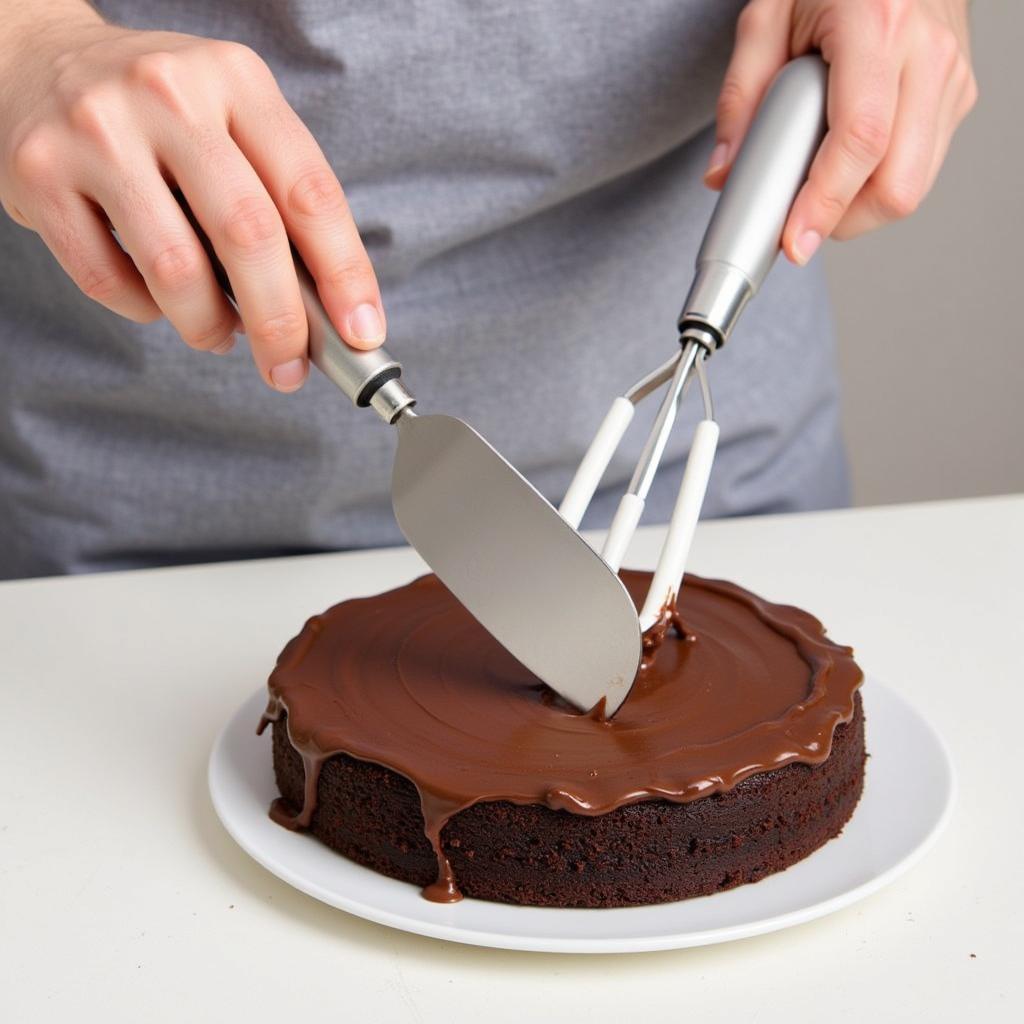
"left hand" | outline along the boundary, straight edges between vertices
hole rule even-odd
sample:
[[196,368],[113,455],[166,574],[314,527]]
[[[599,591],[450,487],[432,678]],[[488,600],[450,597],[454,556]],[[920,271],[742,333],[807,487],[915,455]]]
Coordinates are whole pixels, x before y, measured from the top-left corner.
[[739,16],[735,46],[718,101],[716,143],[704,182],[721,189],[760,100],[776,72],[792,57],[817,49],[830,66],[827,103],[828,131],[789,216],[782,238],[782,249],[795,264],[806,264],[825,237],[850,238],[912,213],[931,188],[955,130],[977,100],[977,85],[970,66],[967,0],[751,0]]

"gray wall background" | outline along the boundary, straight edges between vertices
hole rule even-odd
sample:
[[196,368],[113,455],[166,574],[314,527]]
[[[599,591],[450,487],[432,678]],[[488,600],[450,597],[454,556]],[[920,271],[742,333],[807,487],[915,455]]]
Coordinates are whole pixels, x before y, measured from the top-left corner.
[[857,505],[1024,491],[1024,263],[1021,240],[1024,235],[1024,3],[1019,0],[978,0],[973,9],[973,54],[981,98],[957,134],[948,159],[930,195],[911,218],[854,241],[827,244],[824,249],[837,319],[844,390],[844,419]]

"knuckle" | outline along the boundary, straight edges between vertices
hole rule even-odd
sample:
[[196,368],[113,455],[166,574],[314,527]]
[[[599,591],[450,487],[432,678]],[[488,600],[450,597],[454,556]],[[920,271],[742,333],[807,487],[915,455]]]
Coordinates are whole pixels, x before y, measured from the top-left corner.
[[746,90],[738,79],[732,74],[727,74],[718,97],[716,108],[716,113],[719,120],[727,120],[736,115],[746,104]]
[[232,71],[247,74],[267,72],[268,68],[266,64],[256,51],[244,44],[230,40],[214,40],[209,43],[211,55],[216,61]]
[[181,337],[190,348],[207,351],[217,346],[226,340],[233,332],[233,324],[226,321],[223,317],[219,317],[214,323],[194,330],[180,331]]
[[355,255],[349,255],[339,260],[321,275],[321,282],[328,288],[343,294],[352,291],[363,290],[371,273],[368,261]]
[[258,323],[247,329],[250,338],[259,345],[275,347],[304,340],[306,329],[305,315],[295,310],[286,310],[275,314],[263,317]]
[[902,182],[882,182],[876,188],[876,204],[880,211],[887,219],[894,220],[902,219],[911,215],[916,211],[923,197],[921,190],[914,185]]
[[179,59],[175,54],[165,51],[149,51],[135,57],[128,66],[128,76],[131,81],[147,88],[161,88],[177,79],[180,73]]
[[758,35],[767,27],[766,16],[765,12],[758,0],[752,0],[744,6],[737,19],[737,34],[742,36],[749,35]]
[[885,37],[890,38],[903,28],[915,9],[918,0],[863,0],[863,8],[865,13],[873,18]]
[[237,250],[244,253],[258,251],[277,238],[282,229],[279,216],[269,201],[257,196],[246,196],[234,201],[226,213],[223,224],[223,232],[229,243]]
[[24,135],[13,147],[9,161],[12,177],[24,184],[30,186],[37,184],[50,176],[57,165],[57,147],[49,132],[44,129],[37,127]]
[[878,162],[884,155],[888,146],[890,135],[890,127],[887,119],[877,113],[862,110],[852,116],[842,136],[842,145],[847,154],[857,162],[868,161]]
[[324,214],[331,214],[335,216],[344,216],[348,214],[348,207],[343,190],[335,175],[328,169],[315,169],[300,175],[289,191],[288,196],[289,209],[301,215],[312,216]]
[[117,105],[111,92],[107,90],[97,89],[90,89],[81,92],[69,102],[67,110],[68,120],[75,132],[106,149],[112,149],[116,133]]
[[106,305],[112,302],[122,293],[124,286],[124,279],[118,271],[108,266],[89,264],[78,269],[75,275],[75,283],[83,294],[90,299],[101,304]]
[[843,214],[847,207],[847,202],[829,185],[818,189],[815,196],[816,203],[832,222],[837,221]]
[[179,114],[187,113],[188,107],[185,96],[182,62],[177,55],[164,51],[151,51],[136,57],[130,66],[128,73],[131,81],[157,100],[164,106]]
[[195,247],[187,244],[174,244],[161,249],[152,260],[151,275],[157,287],[167,291],[180,291],[194,285],[200,278],[203,268],[203,262],[199,252]]
[[935,22],[930,29],[929,47],[931,52],[931,59],[947,72],[952,72],[960,55],[960,47],[958,38],[950,27]]

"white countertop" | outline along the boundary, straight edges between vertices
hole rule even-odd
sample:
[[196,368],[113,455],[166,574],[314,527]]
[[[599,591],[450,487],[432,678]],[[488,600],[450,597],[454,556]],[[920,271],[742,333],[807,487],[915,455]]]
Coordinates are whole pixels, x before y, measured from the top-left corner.
[[[890,887],[847,910],[794,929],[720,946],[647,954],[595,956],[503,952],[414,936],[348,916],[293,890],[249,859],[224,832],[212,809],[205,784],[208,753],[217,732],[242,701],[262,685],[279,649],[309,615],[344,597],[397,585],[422,569],[408,549],[1,583],[0,588],[0,693],[5,711],[0,756],[0,1018],[7,1022],[64,1021],[332,1020],[370,1022],[521,1022],[534,1020],[787,1022],[821,1016],[836,1022],[1010,1020],[1022,1004],[1024,814],[1016,766],[1024,701],[1024,496],[706,523],[697,532],[692,569],[733,579],[771,599],[804,606],[824,621],[834,639],[855,645],[861,666],[910,698],[943,733],[957,764],[961,795],[949,829],[924,861]],[[652,566],[661,532],[650,528],[639,535],[626,564]]]

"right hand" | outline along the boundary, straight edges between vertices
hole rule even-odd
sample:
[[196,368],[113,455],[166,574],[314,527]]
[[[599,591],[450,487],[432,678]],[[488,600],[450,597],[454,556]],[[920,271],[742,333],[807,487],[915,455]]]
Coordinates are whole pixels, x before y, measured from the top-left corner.
[[[91,11],[50,21],[0,48],[0,201],[14,221],[37,232],[84,294],[115,312],[140,323],[166,316],[190,347],[220,353],[228,351],[239,328],[246,332],[257,368],[268,385],[286,393],[300,388],[308,373],[307,325],[289,244],[290,237],[313,276],[329,316],[343,338],[355,348],[373,349],[384,341],[385,320],[377,281],[338,181],[310,132],[284,99],[267,65],[245,45],[167,32],[133,31],[105,24]],[[204,250],[171,192],[180,188],[228,273],[243,323],[218,286]],[[114,227],[129,257],[117,244],[109,228]]]

